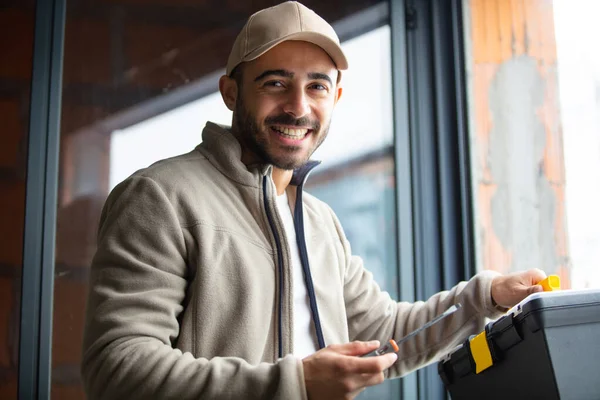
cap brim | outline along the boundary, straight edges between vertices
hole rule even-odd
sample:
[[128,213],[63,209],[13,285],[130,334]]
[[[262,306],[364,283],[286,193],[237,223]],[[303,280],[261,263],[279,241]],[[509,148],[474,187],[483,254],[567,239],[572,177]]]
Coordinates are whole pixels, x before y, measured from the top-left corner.
[[259,57],[282,42],[292,40],[304,41],[312,43],[322,48],[331,58],[339,71],[348,69],[348,63],[340,45],[326,36],[315,32],[297,32],[265,44],[259,47],[245,56],[241,62],[245,62],[253,60]]

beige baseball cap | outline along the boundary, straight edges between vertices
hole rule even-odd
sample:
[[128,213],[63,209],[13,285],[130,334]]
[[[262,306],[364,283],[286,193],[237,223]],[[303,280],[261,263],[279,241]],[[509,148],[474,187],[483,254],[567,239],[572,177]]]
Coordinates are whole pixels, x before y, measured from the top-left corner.
[[309,8],[295,1],[288,1],[278,5],[258,11],[250,17],[235,41],[227,63],[226,74],[230,75],[234,68],[241,63],[256,59],[280,43],[289,40],[296,40],[310,42],[320,47],[327,52],[339,70],[344,70],[348,69],[348,63],[340,45],[339,39],[331,25]]

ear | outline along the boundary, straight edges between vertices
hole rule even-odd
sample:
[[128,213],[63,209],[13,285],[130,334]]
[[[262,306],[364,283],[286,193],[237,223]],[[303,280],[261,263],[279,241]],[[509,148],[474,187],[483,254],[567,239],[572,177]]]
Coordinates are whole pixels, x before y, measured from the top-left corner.
[[341,98],[343,90],[342,86],[338,83],[338,84],[335,90],[335,94],[334,105],[337,104],[338,100]]
[[225,104],[229,110],[234,111],[237,97],[238,93],[238,89],[236,81],[232,78],[226,75],[222,75],[219,81],[219,89],[223,100]]

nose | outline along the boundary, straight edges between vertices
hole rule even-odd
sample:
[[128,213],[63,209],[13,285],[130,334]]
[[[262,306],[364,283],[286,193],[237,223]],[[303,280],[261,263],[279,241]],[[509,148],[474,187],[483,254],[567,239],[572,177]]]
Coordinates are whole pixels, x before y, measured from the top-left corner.
[[310,114],[310,107],[309,100],[305,92],[300,89],[296,89],[298,90],[290,91],[287,97],[283,108],[286,113],[291,115],[296,118],[300,118]]

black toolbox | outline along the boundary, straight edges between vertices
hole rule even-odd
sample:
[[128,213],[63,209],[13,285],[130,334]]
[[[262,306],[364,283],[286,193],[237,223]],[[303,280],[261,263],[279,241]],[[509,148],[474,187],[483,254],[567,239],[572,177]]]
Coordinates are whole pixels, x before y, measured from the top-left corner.
[[438,363],[438,372],[453,400],[472,399],[563,399],[600,400],[600,290],[570,290],[538,293],[529,296],[499,319],[487,324],[484,332],[470,338]]

